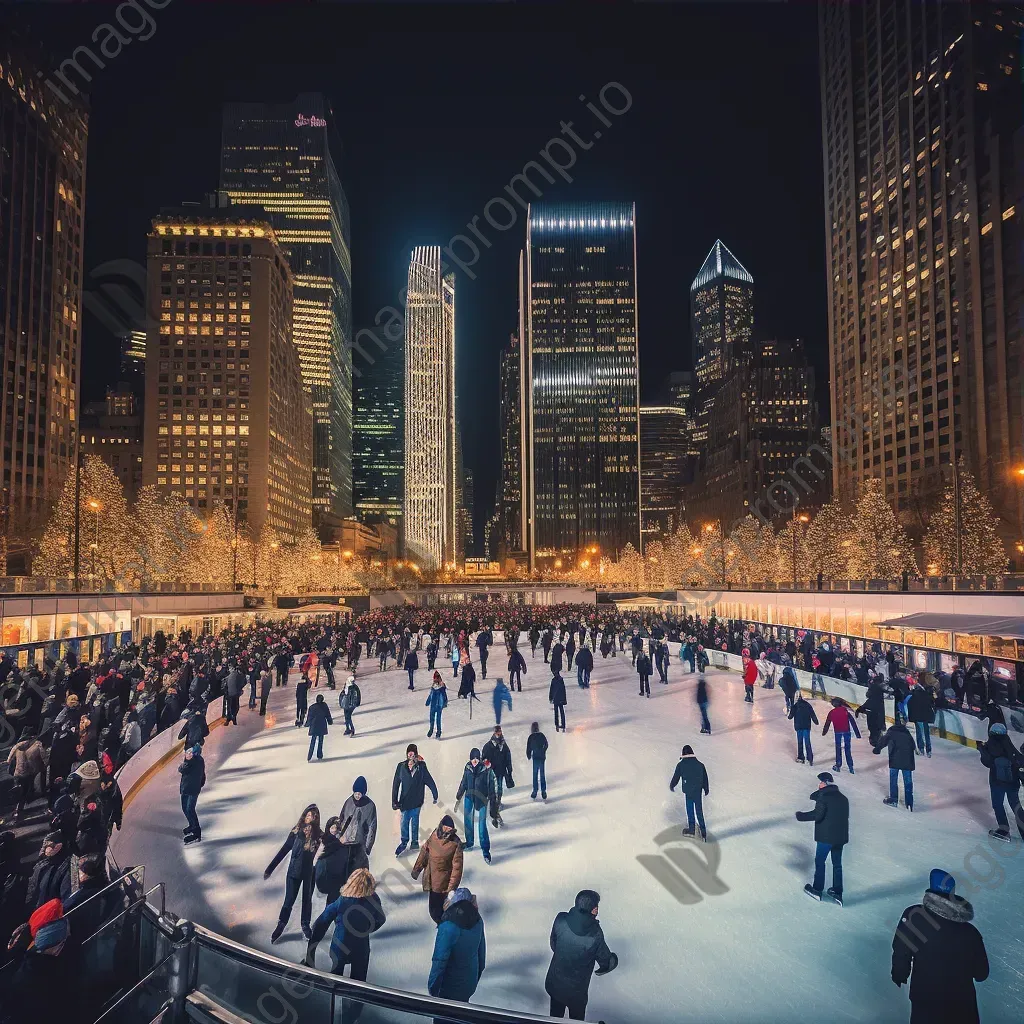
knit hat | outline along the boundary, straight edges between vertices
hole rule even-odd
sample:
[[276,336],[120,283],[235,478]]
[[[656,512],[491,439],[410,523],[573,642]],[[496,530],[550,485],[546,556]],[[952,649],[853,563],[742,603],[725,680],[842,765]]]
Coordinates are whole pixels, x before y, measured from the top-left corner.
[[1007,730],[1005,724],[1001,723],[993,723],[989,730],[990,735],[1007,735]]
[[438,824],[442,827],[454,829],[455,825],[454,821],[451,815],[446,814],[442,818]]
[[418,754],[418,748],[415,743],[411,743],[407,746],[406,753],[407,755],[411,753]]
[[473,895],[471,891],[465,887],[458,887],[449,894],[447,901],[446,906],[450,907],[459,902],[464,901],[472,901]]
[[481,753],[479,748],[473,747],[470,752],[470,760],[479,760],[481,757]]
[[55,898],[42,905],[29,918],[29,929],[35,948],[39,951],[44,951],[58,945],[68,937],[68,924],[64,919],[61,901]]
[[942,869],[935,868],[930,872],[929,881],[929,890],[948,896],[954,895],[955,890],[955,879],[947,872]]
[[42,843],[62,844],[64,841],[63,833],[59,830],[55,830],[46,834]]
[[367,791],[367,783],[365,777],[359,775],[356,779],[353,785],[353,793],[358,793],[365,795]]

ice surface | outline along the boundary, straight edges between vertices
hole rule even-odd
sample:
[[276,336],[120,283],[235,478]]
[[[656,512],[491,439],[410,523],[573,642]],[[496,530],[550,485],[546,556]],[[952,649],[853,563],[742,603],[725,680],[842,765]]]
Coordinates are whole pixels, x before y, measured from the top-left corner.
[[[991,963],[991,978],[978,988],[983,1022],[1024,1020],[1024,857],[1019,839],[1008,845],[991,841],[987,775],[975,750],[936,738],[933,759],[918,758],[914,813],[882,805],[888,782],[886,755],[873,756],[866,740],[854,740],[855,778],[843,771],[837,780],[851,802],[851,841],[843,855],[846,907],[807,899],[801,887],[813,877],[813,824],[796,822],[794,811],[809,808],[817,771],[832,768],[834,742],[813,729],[816,766],[795,764],[795,737],[779,691],[756,690],[754,706],[745,703],[737,674],[710,672],[712,736],[700,736],[693,677],[673,659],[667,687],[653,680],[651,698],[640,698],[628,655],[596,660],[591,690],[577,689],[575,671],[566,672],[568,734],[555,734],[547,698],[549,671],[524,645],[529,671],[502,723],[513,752],[516,788],[505,793],[503,830],[491,830],[493,864],[484,864],[479,849],[467,852],[464,883],[477,894],[486,929],[489,961],[474,1002],[540,1013],[548,1011],[544,984],[551,922],[582,887],[601,892],[600,922],[620,967],[591,983],[587,1018],[617,1024],[687,1021],[907,1021],[908,994],[890,981],[891,936],[902,908],[919,901],[932,867],[948,869],[974,907]],[[208,784],[199,801],[203,843],[184,848],[175,766],[166,767],[131,804],[112,846],[120,864],[145,862],[148,882],[167,881],[169,908],[245,943],[297,962],[304,953],[297,902],[284,941],[271,948],[270,939],[284,890],[285,864],[265,883],[262,873],[306,803],[318,802],[324,819],[340,810],[356,776],[365,775],[378,809],[379,830],[370,868],[385,883],[386,926],[373,937],[368,981],[424,992],[435,933],[419,883],[405,880],[413,858],[395,859],[400,814],[390,809],[390,780],[408,742],[416,742],[440,788],[440,806],[423,808],[422,837],[448,809],[464,829],[453,800],[470,747],[484,745],[493,724],[491,688],[506,662],[502,648],[494,649],[472,713],[450,684],[451,664],[437,658],[450,689],[442,742],[426,738],[429,672],[421,668],[412,694],[404,670],[379,674],[366,658],[358,673],[364,702],[355,714],[356,738],[346,738],[336,693],[326,692],[336,723],[326,741],[324,762],[306,764],[307,732],[293,727],[294,689],[274,690],[266,723],[242,705],[239,727],[215,728],[206,744]],[[667,789],[681,746],[690,743],[709,770],[708,845],[676,837],[686,815],[682,796]],[[547,804],[530,800],[531,774],[525,746],[531,721],[538,720],[549,741]],[[319,948],[318,966],[329,970],[329,933]],[[314,895],[314,918],[325,902]],[[828,707],[815,701],[820,721]]]

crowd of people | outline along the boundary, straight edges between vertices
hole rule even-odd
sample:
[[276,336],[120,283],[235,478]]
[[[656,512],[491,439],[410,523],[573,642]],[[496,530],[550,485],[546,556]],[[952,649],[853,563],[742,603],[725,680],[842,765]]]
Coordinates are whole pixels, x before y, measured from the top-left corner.
[[[652,678],[667,686],[672,662],[695,676],[702,734],[712,735],[708,679],[711,651],[723,650],[742,657],[743,701],[754,702],[757,687],[780,688],[796,733],[798,762],[814,765],[811,724],[835,735],[835,762],[811,795],[815,808],[796,817],[815,822],[815,879],[804,888],[810,896],[843,904],[842,850],[849,840],[849,803],[834,780],[844,767],[855,775],[852,738],[861,738],[857,718],[864,715],[870,748],[889,757],[891,806],[898,806],[898,783],[902,777],[906,809],[913,810],[915,756],[932,757],[931,725],[939,708],[972,708],[990,721],[990,740],[981,746],[997,822],[993,837],[1010,842],[1007,803],[1024,838],[1019,792],[1024,761],[1007,734],[1003,707],[995,702],[984,662],[946,675],[907,671],[893,652],[875,643],[860,658],[838,649],[834,638],[803,631],[768,636],[747,624],[683,615],[622,612],[610,606],[479,604],[374,610],[340,626],[262,624],[213,635],[145,638],[112,651],[93,666],[73,657],[20,670],[8,656],[0,659],[3,722],[17,739],[9,750],[12,825],[34,812],[49,824],[36,862],[27,872],[16,855],[13,831],[0,833],[0,934],[12,962],[0,976],[0,1021],[27,1021],[39,979],[83,968],[83,941],[96,920],[72,913],[83,897],[107,886],[106,844],[124,816],[116,772],[153,734],[172,728],[183,745],[179,784],[186,845],[202,842],[200,814],[210,705],[218,706],[224,726],[237,725],[241,702],[264,716],[274,688],[294,688],[296,725],[309,733],[308,760],[322,758],[324,740],[334,722],[325,691],[335,691],[348,736],[354,736],[362,694],[357,680],[363,656],[385,671],[392,664],[408,673],[408,689],[415,692],[421,668],[431,673],[424,704],[428,739],[440,740],[449,696],[438,658],[451,665],[458,698],[474,704],[499,632],[505,646],[491,698],[495,724],[488,743],[470,750],[455,800],[462,805],[462,837],[452,815],[445,813],[420,845],[420,815],[428,791],[437,803],[437,786],[416,744],[409,744],[395,771],[390,802],[401,814],[401,841],[394,855],[415,854],[410,873],[422,884],[437,933],[427,991],[447,998],[470,999],[486,965],[485,925],[475,895],[461,885],[464,854],[478,845],[485,863],[492,862],[488,823],[500,830],[503,791],[514,784],[512,754],[500,726],[528,672],[545,671],[556,733],[566,729],[567,675],[575,668],[578,689],[588,689],[602,659],[629,657],[640,697],[649,698]],[[263,875],[266,880],[286,861],[284,900],[270,941],[280,940],[300,896],[300,924],[308,945],[305,963],[314,964],[318,944],[332,925],[331,970],[365,980],[370,956],[369,936],[386,924],[369,863],[377,831],[376,807],[361,775],[338,813],[322,823],[318,806],[306,806]],[[552,960],[545,983],[552,1015],[583,1019],[591,978],[617,966],[596,917],[600,896],[588,888],[555,920],[550,937]],[[970,905],[954,895],[952,879],[942,871],[923,902],[969,955],[950,985],[983,978],[984,946],[971,947]],[[709,771],[687,744],[669,782],[685,795],[685,836],[707,840],[703,799],[709,792]],[[812,672],[811,694],[829,676],[865,686],[864,699],[856,708],[836,696],[822,724],[798,684],[796,668]],[[525,750],[533,771],[532,799],[547,800],[548,739],[534,721]],[[893,980],[910,978],[913,1001],[925,954],[898,952],[894,937]],[[328,897],[324,911],[313,920],[313,888]],[[895,722],[886,730],[886,698],[896,704]],[[834,885],[824,891],[825,863],[831,856]]]

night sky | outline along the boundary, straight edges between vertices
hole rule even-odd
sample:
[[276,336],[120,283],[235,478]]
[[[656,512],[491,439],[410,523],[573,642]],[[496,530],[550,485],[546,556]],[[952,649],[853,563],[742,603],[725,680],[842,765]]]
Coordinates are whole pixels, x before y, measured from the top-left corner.
[[[176,0],[153,14],[157,29],[148,41],[134,40],[92,80],[86,204],[86,272],[110,259],[143,261],[150,218],[162,206],[197,200],[217,186],[221,103],[228,100],[280,102],[306,91],[322,91],[331,103],[342,152],[334,154],[351,206],[354,326],[368,326],[404,285],[409,251],[416,244],[446,244],[556,134],[563,119],[585,136],[600,127],[578,96],[593,100],[609,80],[626,86],[633,104],[570,169],[574,182],[543,183],[545,201],[634,200],[637,207],[639,322],[643,395],[652,398],[665,371],[690,368],[689,285],[714,240],[719,236],[754,275],[757,334],[804,338],[818,374],[822,418],[827,418],[827,342],[816,15],[814,4],[648,4],[562,8],[512,5],[192,5]],[[480,255],[475,279],[457,278],[457,378],[466,463],[476,475],[478,519],[489,510],[497,476],[497,354],[516,323],[516,263],[524,235],[523,217]],[[22,6],[18,15],[58,63],[112,16],[113,5]],[[94,317],[85,315],[83,400],[100,397],[116,363],[116,340]]]

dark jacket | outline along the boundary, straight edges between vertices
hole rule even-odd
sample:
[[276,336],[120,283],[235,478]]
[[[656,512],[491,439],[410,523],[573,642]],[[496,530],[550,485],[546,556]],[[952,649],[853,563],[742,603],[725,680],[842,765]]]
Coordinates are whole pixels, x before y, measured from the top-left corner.
[[306,717],[306,723],[308,727],[308,735],[312,736],[327,735],[329,725],[334,723],[328,706],[325,702],[315,701],[308,709]]
[[636,671],[639,676],[650,676],[652,668],[651,658],[646,653],[640,653],[636,660]]
[[933,723],[935,719],[935,702],[933,692],[930,687],[918,684],[913,687],[907,702],[908,719],[912,722]]
[[[386,918],[379,897],[374,893],[365,897],[339,897],[327,905],[312,926],[312,938],[309,945],[309,953],[323,937],[329,925],[334,921],[335,927],[330,948],[330,952],[335,973],[339,973],[341,967],[350,962],[357,962],[369,955],[369,936],[385,924]],[[308,961],[312,964],[312,956],[308,954]]]
[[597,974],[605,974],[616,968],[618,957],[609,950],[599,923],[593,915],[579,911],[575,907],[566,912],[561,912],[555,918],[550,936],[550,945],[553,955],[545,980],[545,989],[552,998],[563,1003],[575,1002],[586,997],[595,962],[598,966]]
[[29,881],[26,897],[27,916],[44,904],[55,898],[63,901],[70,896],[72,889],[70,870],[72,861],[66,844],[58,855],[49,858],[41,857],[34,867]]
[[677,765],[670,783],[670,790],[674,791],[677,783],[681,784],[682,792],[691,799],[697,798],[701,792],[708,795],[709,791],[708,777],[704,764],[698,760],[694,754],[688,754],[682,756]]
[[818,720],[811,703],[801,698],[794,702],[788,717],[794,721],[794,729],[798,731],[801,730],[809,730],[811,723],[818,724]]
[[344,848],[336,836],[325,833],[322,840],[322,848],[319,857],[314,864],[314,876],[317,889],[323,894],[336,899],[347,879],[349,864],[349,851]]
[[982,936],[971,922],[974,914],[972,904],[957,895],[946,896],[928,889],[921,904],[908,907],[902,914],[893,939],[891,977],[899,985],[910,979],[909,993],[915,1019],[954,1022],[958,1024],[976,1024],[979,1020],[974,983],[986,980],[989,974],[989,964]]
[[496,811],[496,781],[494,772],[487,760],[480,760],[474,769],[471,761],[466,763],[463,775],[456,797],[456,802],[460,801],[467,794],[471,799],[474,808],[479,809],[486,807]]
[[783,693],[792,700],[799,687],[795,674],[791,666],[786,666],[783,671],[779,681],[779,686]]
[[486,963],[486,947],[483,923],[476,906],[470,900],[462,900],[448,908],[444,913],[436,933],[431,968],[428,980],[428,991],[432,996],[464,1001],[473,996]]
[[583,647],[579,651],[576,657],[576,664],[578,668],[593,670],[594,665],[593,654],[589,648]]
[[552,673],[559,673],[563,666],[563,662],[564,646],[559,642],[554,645],[550,652],[550,664]]
[[265,873],[269,876],[286,856],[290,856],[286,875],[290,878],[300,879],[304,877],[313,878],[313,862],[321,841],[320,839],[311,840],[309,850],[305,848],[306,843],[304,834],[301,829],[293,829],[288,835],[281,847],[268,866]]
[[188,718],[178,733],[178,738],[185,740],[185,746],[193,746],[197,744],[202,744],[209,733],[209,729],[204,712],[197,712]]
[[419,664],[417,655],[414,651],[410,651],[406,657],[404,663],[405,670],[418,670]]
[[914,738],[904,724],[896,724],[891,727],[879,738],[878,746],[874,748],[874,753],[879,754],[883,748],[887,747],[889,767],[893,769],[914,771],[915,767],[915,754],[916,748]]
[[549,702],[558,705],[566,705],[566,693],[564,681],[560,675],[556,673],[552,677],[549,688]]
[[538,732],[536,733],[531,733],[527,740],[526,753],[527,758],[540,762],[546,761],[546,752],[548,748],[548,741],[543,733]]
[[812,811],[797,812],[796,817],[798,821],[815,821],[814,837],[815,841],[835,845],[841,845],[849,842],[849,801],[836,785],[830,784],[812,793],[809,798],[816,804]]
[[422,807],[425,799],[425,789],[429,788],[434,801],[438,799],[437,787],[422,757],[417,757],[413,771],[410,772],[407,759],[400,762],[395,771],[392,788],[392,804],[394,808],[404,811]]
[[484,746],[481,751],[483,759],[489,762],[497,779],[502,779],[508,784],[514,784],[512,773],[513,769],[511,750],[507,742],[503,738],[500,744],[492,737]]
[[517,648],[513,648],[508,661],[508,671],[511,672],[518,670],[525,674],[527,670],[525,660],[521,652]]
[[[988,741],[979,745],[980,757],[983,765],[989,769],[990,784],[1008,786],[1012,789],[1020,787],[1020,773],[1024,768],[1024,757],[1013,744],[1008,735],[995,734],[990,736]],[[999,775],[1009,772],[1011,782],[1001,781]]]
[[206,784],[205,761],[201,755],[193,755],[192,758],[183,760],[178,769],[181,776],[179,784],[179,791],[181,795],[198,795]]

